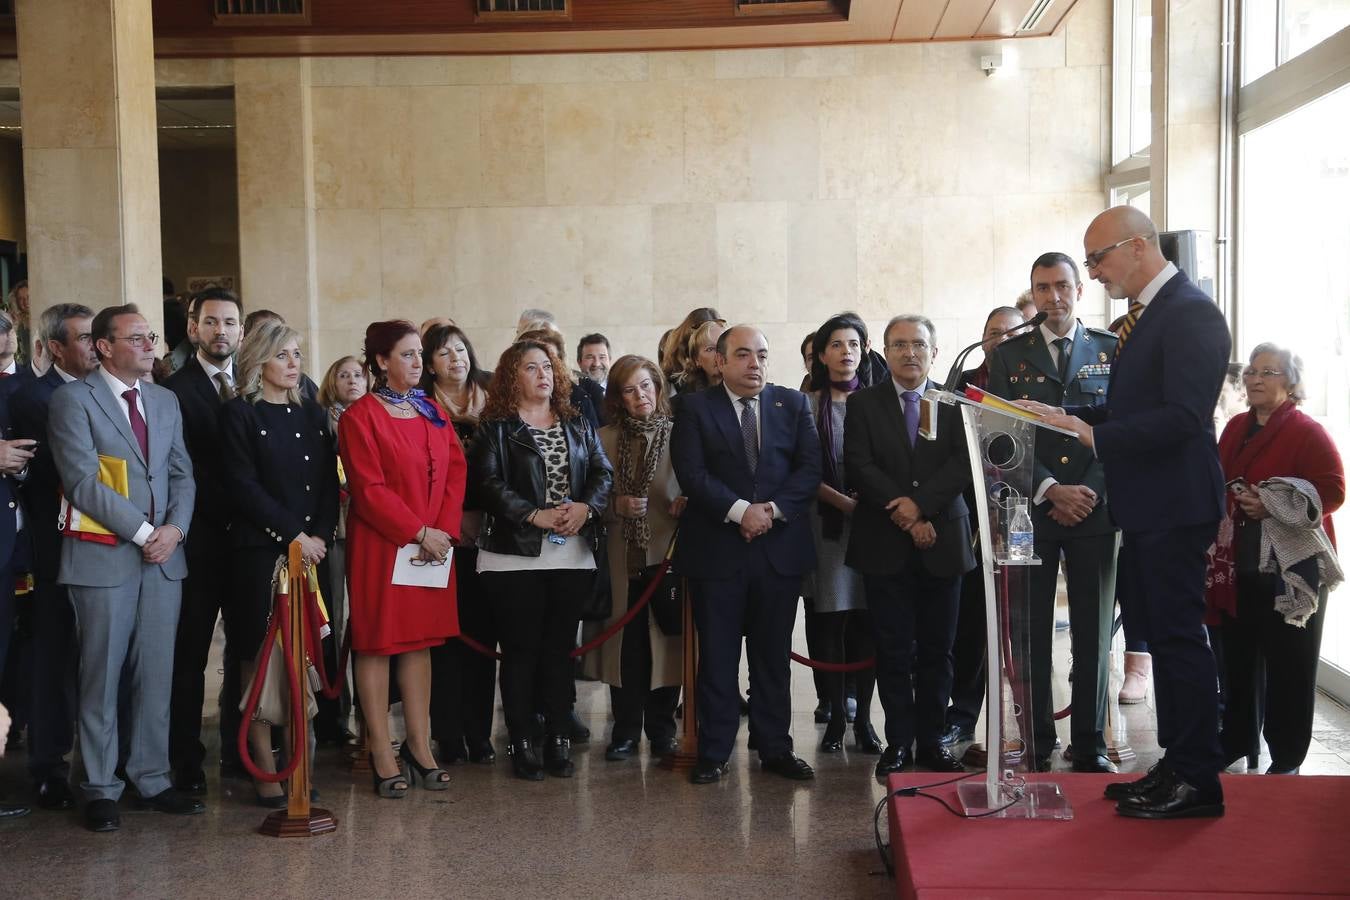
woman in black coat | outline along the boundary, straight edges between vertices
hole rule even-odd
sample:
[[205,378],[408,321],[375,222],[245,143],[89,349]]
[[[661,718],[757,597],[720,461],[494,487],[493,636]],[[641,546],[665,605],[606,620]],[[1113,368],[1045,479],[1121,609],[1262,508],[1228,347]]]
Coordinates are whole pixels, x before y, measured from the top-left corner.
[[[320,565],[320,586],[327,582],[323,561],[335,536],[338,513],[338,486],[335,456],[323,408],[299,395],[300,357],[298,332],[274,321],[258,327],[244,342],[236,362],[240,395],[221,406],[224,457],[228,462],[223,475],[234,508],[229,532],[231,554],[225,575],[234,581],[233,602],[238,604],[234,633],[226,638],[245,661],[243,676],[246,686],[253,673],[254,661],[264,639],[272,604],[272,577],[279,557],[286,556],[291,541],[300,541],[305,562]],[[263,771],[274,771],[270,723],[256,722],[250,725],[250,741],[256,766]],[[287,799],[279,784],[259,783],[255,787],[260,806],[283,808]]]

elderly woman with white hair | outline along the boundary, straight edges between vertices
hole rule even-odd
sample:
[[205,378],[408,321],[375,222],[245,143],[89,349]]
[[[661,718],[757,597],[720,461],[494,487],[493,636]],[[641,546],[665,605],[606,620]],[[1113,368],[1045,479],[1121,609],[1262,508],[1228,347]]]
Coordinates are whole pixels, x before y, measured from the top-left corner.
[[[1305,396],[1302,360],[1290,351],[1269,342],[1255,346],[1242,373],[1249,409],[1228,421],[1218,445],[1228,489],[1228,514],[1212,552],[1207,591],[1212,618],[1221,625],[1227,690],[1221,740],[1229,764],[1247,755],[1263,731],[1272,758],[1267,773],[1296,774],[1310,746],[1319,653],[1328,591],[1340,580],[1331,516],[1345,498],[1344,465],[1330,436],[1320,424],[1297,408]],[[1260,676],[1260,661],[1265,665],[1264,684]]]

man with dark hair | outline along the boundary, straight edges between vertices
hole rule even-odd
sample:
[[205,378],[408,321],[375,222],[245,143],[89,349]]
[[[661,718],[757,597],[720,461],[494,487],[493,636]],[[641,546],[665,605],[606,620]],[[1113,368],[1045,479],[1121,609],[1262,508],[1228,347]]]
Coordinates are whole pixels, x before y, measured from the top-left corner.
[[[1031,568],[1028,607],[1031,690],[1030,723],[1035,766],[1048,771],[1055,734],[1051,686],[1052,631],[1059,560],[1062,553],[1067,587],[1073,664],[1071,738],[1074,772],[1115,773],[1117,767],[1108,759],[1104,733],[1107,697],[1110,630],[1115,600],[1115,578],[1118,535],[1108,513],[1103,466],[1092,451],[1070,436],[1040,430],[1036,435],[1031,511],[1036,554],[1043,562]],[[990,361],[989,391],[1007,399],[1032,400],[1056,407],[1063,405],[1095,407],[1105,405],[1117,338],[1110,332],[1085,326],[1074,315],[1083,290],[1075,261],[1064,253],[1050,252],[1037,257],[1030,272],[1031,290],[1038,312],[1046,314],[1044,323],[998,346]]]
[[66,756],[73,750],[75,711],[74,685],[78,658],[75,617],[67,589],[57,581],[62,540],[57,522],[62,490],[47,437],[48,411],[53,393],[62,385],[85,377],[98,366],[91,335],[93,310],[81,304],[59,304],[45,309],[38,321],[38,337],[52,363],[44,374],[19,388],[11,403],[15,434],[37,442],[21,491],[32,543],[34,587],[31,606],[32,671],[28,769],[33,780],[37,804],[46,809],[69,809],[75,805],[69,782],[70,766]]
[[[93,318],[91,333],[101,366],[81,380],[62,385],[51,397],[48,434],[57,470],[70,504],[111,532],[112,543],[63,536],[58,580],[69,588],[80,636],[79,732],[81,755],[87,773],[85,826],[95,832],[113,831],[121,826],[117,805],[125,784],[116,774],[118,738],[118,692],[123,677],[130,679],[132,728],[125,770],[143,805],[172,815],[204,812],[203,803],[174,789],[169,777],[168,740],[172,658],[168,651],[176,630],[186,563],[181,545],[190,521],[195,493],[191,464],[184,447],[178,403],[170,391],[148,382],[159,340],[133,305],[106,308]],[[100,475],[106,459],[125,464],[127,495],[104,482]]]
[[182,416],[184,442],[196,476],[197,492],[189,537],[185,549],[189,575],[182,585],[182,604],[175,641],[169,748],[176,788],[193,796],[206,794],[205,750],[201,738],[205,669],[218,616],[223,615],[226,623],[225,674],[220,695],[220,727],[222,759],[237,761],[238,702],[241,691],[237,648],[231,639],[233,620],[228,578],[223,578],[219,560],[229,547],[230,500],[224,487],[225,466],[219,422],[220,406],[237,393],[233,360],[240,343],[243,318],[241,304],[236,294],[221,288],[207,288],[192,297],[190,326],[196,337],[197,351],[163,384],[177,397]]
[[744,324],[724,331],[717,342],[723,385],[688,395],[678,408],[671,438],[671,459],[680,486],[689,499],[682,521],[688,524],[677,544],[675,566],[690,579],[694,613],[701,649],[697,686],[700,726],[698,759],[690,778],[697,785],[722,779],[740,723],[738,674],[743,635],[747,644],[751,691],[750,734],[765,770],[796,781],[814,778],[812,767],[792,753],[789,651],[801,577],[815,567],[815,552],[808,520],[821,478],[821,451],[806,395],[767,382],[768,346],[762,332]]
[[1033,406],[1052,424],[1071,429],[1103,464],[1113,518],[1123,532],[1120,568],[1122,610],[1149,645],[1155,671],[1159,744],[1165,748],[1164,758],[1141,780],[1108,784],[1106,797],[1118,801],[1117,812],[1128,817],[1160,819],[1224,815],[1224,796],[1218,775],[1225,765],[1218,734],[1217,668],[1204,631],[1206,559],[1225,509],[1225,488],[1212,419],[1230,355],[1232,337],[1217,306],[1162,254],[1155,224],[1138,209],[1119,205],[1095,217],[1084,234],[1085,269],[1113,298],[1131,300],[1112,365],[1108,403],[1064,408]]
[[584,336],[578,343],[577,352],[577,361],[581,372],[599,385],[603,391],[606,385],[608,373],[611,362],[611,349],[608,339],[601,333],[593,333]]
[[921,397],[935,384],[928,377],[938,353],[934,324],[921,315],[903,315],[892,318],[883,335],[891,378],[849,395],[843,449],[847,483],[858,493],[845,561],[862,574],[875,637],[877,686],[885,713],[887,746],[874,771],[879,778],[901,770],[912,762],[936,771],[962,772],[962,765],[941,742],[952,681],[952,651],[962,576],[974,567],[968,509],[963,494],[971,477],[964,432],[956,406],[938,405],[936,440],[919,437]]

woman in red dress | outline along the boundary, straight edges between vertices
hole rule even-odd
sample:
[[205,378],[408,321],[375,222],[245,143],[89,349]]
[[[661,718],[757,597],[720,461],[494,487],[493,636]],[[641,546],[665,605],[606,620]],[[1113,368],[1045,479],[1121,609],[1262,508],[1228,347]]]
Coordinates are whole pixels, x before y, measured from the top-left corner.
[[[445,412],[417,388],[422,372],[421,342],[415,327],[405,320],[371,323],[365,338],[366,361],[375,378],[375,388],[347,409],[339,423],[339,446],[351,496],[347,522],[350,619],[357,688],[369,734],[375,788],[380,797],[401,798],[409,788],[400,763],[407,763],[413,781],[430,790],[446,790],[450,775],[436,763],[430,747],[430,649],[459,633],[453,578],[444,589],[392,584],[396,552],[408,544],[418,544],[417,557],[427,565],[446,565],[454,535],[460,534],[466,470],[464,453]],[[398,656],[397,676],[403,703],[407,736],[396,759],[390,744],[388,717],[389,657]]]

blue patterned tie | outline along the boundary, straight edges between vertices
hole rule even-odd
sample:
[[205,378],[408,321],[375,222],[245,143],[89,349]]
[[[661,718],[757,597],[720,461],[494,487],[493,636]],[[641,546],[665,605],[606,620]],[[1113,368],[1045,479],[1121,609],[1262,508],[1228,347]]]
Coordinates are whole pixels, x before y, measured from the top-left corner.
[[905,401],[904,416],[907,432],[911,446],[915,445],[917,440],[919,424],[919,412],[918,403],[920,396],[916,391],[905,391],[902,395]]
[[740,419],[740,423],[747,463],[752,474],[756,471],[759,453],[758,443],[759,439],[756,417],[753,402],[755,398],[740,398],[743,409]]

